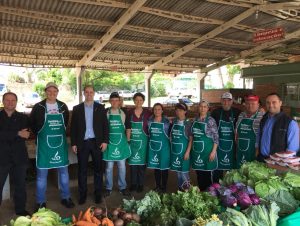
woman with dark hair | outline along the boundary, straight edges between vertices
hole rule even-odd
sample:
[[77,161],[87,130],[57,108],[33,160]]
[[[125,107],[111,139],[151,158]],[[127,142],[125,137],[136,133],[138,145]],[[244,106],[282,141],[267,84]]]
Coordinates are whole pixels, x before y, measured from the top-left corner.
[[193,142],[191,154],[191,163],[192,167],[196,172],[197,176],[198,186],[202,191],[211,185],[213,181],[212,171],[216,169],[218,165],[217,156],[217,149],[219,141],[218,128],[214,119],[208,114],[209,108],[209,103],[203,99],[199,104],[199,115],[195,119],[193,123],[191,131],[193,136]]
[[148,120],[152,113],[149,110],[142,107],[145,100],[145,96],[141,93],[135,93],[133,97],[134,105],[135,103],[135,108],[129,111],[127,115],[125,125],[126,123],[126,131],[127,139],[130,144],[131,151],[131,155],[128,160],[128,164],[130,165],[130,170],[131,182],[130,191],[134,191],[141,192],[143,191],[145,171],[146,157],[148,146]]
[[170,138],[171,136],[171,153],[170,170],[177,172],[178,182],[178,189],[182,191],[189,189],[190,185],[190,178],[189,174],[190,168],[190,162],[189,157],[192,144],[191,123],[187,118],[186,120],[186,115],[188,108],[185,103],[178,103],[175,107],[176,118],[174,120],[172,126],[171,133]]
[[149,127],[149,147],[147,163],[147,168],[155,169],[155,176],[156,186],[155,190],[161,192],[166,192],[167,181],[168,177],[168,171],[170,163],[170,142],[169,138],[170,122],[163,114],[163,107],[161,103],[156,103],[153,107],[153,115],[149,119],[148,125]]

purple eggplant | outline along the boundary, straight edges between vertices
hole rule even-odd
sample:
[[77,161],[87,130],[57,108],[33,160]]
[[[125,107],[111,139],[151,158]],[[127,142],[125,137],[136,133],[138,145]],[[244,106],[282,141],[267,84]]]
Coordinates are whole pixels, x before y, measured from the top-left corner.
[[241,209],[245,209],[249,207],[251,204],[252,206],[252,202],[249,196],[246,192],[240,191],[236,193],[236,196],[238,204],[239,205]]
[[222,205],[226,207],[236,207],[237,205],[237,200],[234,196],[230,195],[226,195],[228,196],[222,196],[221,199]]
[[259,205],[260,203],[260,198],[255,194],[250,194],[249,196],[251,200],[253,205]]

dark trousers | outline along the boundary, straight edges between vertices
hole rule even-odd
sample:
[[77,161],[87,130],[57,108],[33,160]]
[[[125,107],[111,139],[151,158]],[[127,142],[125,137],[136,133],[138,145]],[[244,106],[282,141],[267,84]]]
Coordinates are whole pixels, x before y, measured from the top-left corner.
[[196,170],[198,186],[201,191],[205,191],[213,182],[213,171],[206,171],[200,170]]
[[155,169],[154,173],[155,177],[156,187],[162,189],[162,190],[166,190],[167,183],[168,179],[168,170],[165,170]]
[[144,184],[144,179],[146,166],[144,165],[130,165],[130,170],[131,182],[131,186],[143,186]]
[[26,196],[26,175],[27,165],[25,164],[20,165],[16,165],[12,163],[9,164],[4,166],[0,166],[0,203],[1,205],[2,197],[2,193],[5,182],[8,175],[9,175],[11,180],[14,187],[13,197],[14,199],[15,211],[16,213],[21,212],[25,210],[27,194]]
[[264,156],[260,154],[258,154],[258,156],[256,158],[257,161],[265,163],[265,159],[269,157],[268,156]]
[[215,183],[219,183],[219,180],[223,178],[224,174],[227,170],[214,170],[213,173],[213,182]]
[[95,139],[90,139],[86,141],[85,140],[81,149],[77,151],[78,163],[78,182],[79,194],[81,198],[86,198],[87,192],[87,180],[88,162],[89,156],[91,153],[93,163],[94,175],[94,194],[97,195],[101,195],[102,190],[103,178],[102,157],[102,153],[99,147],[97,147]]

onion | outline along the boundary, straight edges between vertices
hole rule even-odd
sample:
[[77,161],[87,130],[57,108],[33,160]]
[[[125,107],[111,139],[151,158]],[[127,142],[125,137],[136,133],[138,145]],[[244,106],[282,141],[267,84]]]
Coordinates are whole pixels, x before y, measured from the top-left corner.
[[114,221],[114,226],[123,226],[124,225],[124,221],[122,219],[118,219]]
[[132,214],[130,213],[126,213],[122,216],[123,220],[131,220],[132,218]]
[[134,213],[132,213],[132,218],[135,222],[139,223],[140,221],[140,216],[138,214]]
[[117,209],[113,210],[112,215],[114,216],[118,216],[119,215],[119,211],[120,210]]
[[103,212],[102,208],[95,208],[94,211],[94,215],[97,216],[104,214],[103,213]]

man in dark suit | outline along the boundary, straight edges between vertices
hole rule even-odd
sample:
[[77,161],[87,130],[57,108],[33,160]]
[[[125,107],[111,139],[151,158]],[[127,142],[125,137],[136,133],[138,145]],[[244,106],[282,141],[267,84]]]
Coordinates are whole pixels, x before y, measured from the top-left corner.
[[93,86],[87,85],[84,90],[85,101],[78,105],[74,106],[72,115],[71,126],[71,143],[73,152],[77,154],[78,162],[78,178],[79,200],[79,204],[83,204],[86,202],[87,194],[87,172],[89,155],[91,154],[93,163],[94,173],[94,187],[95,203],[100,203],[102,196],[103,171],[102,168],[102,152],[106,149],[108,141],[108,123],[104,107],[101,104],[94,102],[94,98],[95,92]]

